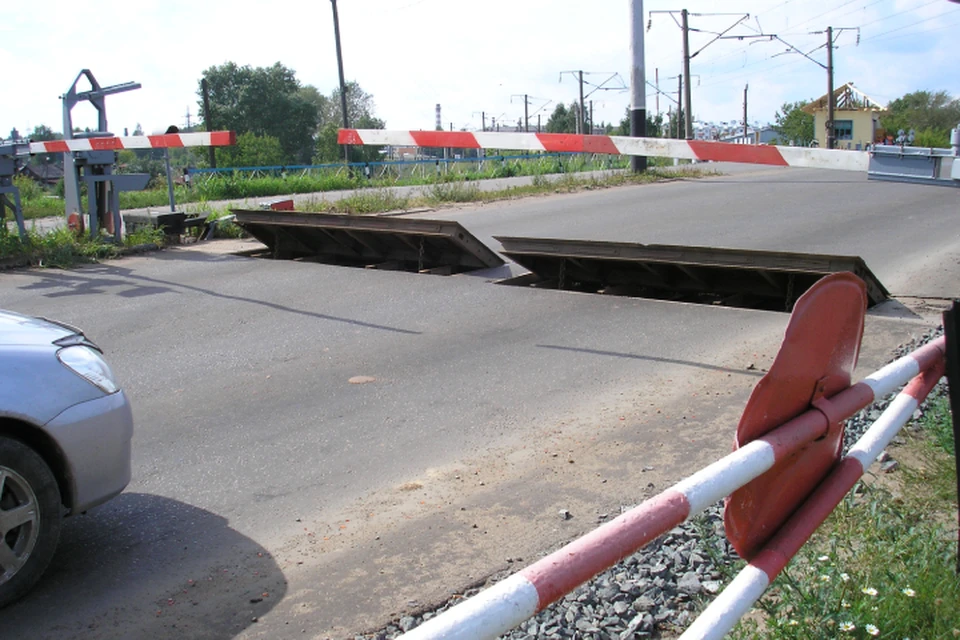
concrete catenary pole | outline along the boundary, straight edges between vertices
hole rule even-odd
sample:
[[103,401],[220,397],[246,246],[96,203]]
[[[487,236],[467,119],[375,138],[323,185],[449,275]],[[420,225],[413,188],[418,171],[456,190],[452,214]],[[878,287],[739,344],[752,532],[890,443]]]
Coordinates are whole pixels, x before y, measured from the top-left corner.
[[684,135],[683,123],[684,119],[684,107],[681,106],[683,101],[682,99],[683,91],[683,73],[678,76],[678,106],[677,113],[676,136],[677,139],[682,139]]
[[[645,99],[646,91],[644,51],[644,13],[642,0],[630,0],[631,43],[630,47],[631,61],[631,95],[630,118],[630,135],[634,137],[646,137],[646,106]],[[631,161],[631,168],[633,172],[638,173],[645,171],[647,167],[647,159],[643,156],[632,156]]]
[[586,122],[583,88],[583,72],[581,69],[578,73],[579,77],[579,102],[578,133],[585,134],[585,120]]
[[688,12],[686,8],[681,11],[682,20],[683,42],[683,71],[685,87],[684,91],[685,131],[685,137],[689,140],[693,139],[692,117],[691,96],[691,83],[689,41]]
[[833,32],[832,27],[827,26],[827,69],[828,85],[827,102],[826,143],[827,149],[833,149],[835,146],[835,127],[834,122],[835,112],[834,84],[833,51]]

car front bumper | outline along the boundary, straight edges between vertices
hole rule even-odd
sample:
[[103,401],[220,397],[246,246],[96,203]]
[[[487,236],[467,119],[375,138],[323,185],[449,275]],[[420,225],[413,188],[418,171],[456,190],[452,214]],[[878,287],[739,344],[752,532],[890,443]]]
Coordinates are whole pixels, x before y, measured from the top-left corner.
[[106,501],[120,493],[131,480],[131,445],[133,430],[133,420],[131,406],[123,390],[116,393],[75,405],[67,409],[45,425],[45,429],[58,444],[67,463],[73,487],[71,504],[67,505],[72,514],[85,511]]

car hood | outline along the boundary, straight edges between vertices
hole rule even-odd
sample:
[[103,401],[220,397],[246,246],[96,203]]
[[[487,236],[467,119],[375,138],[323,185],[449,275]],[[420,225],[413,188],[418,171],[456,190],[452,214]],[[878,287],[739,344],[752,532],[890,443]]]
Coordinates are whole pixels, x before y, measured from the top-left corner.
[[49,345],[57,340],[80,333],[79,331],[66,325],[60,325],[44,319],[26,316],[8,311],[0,310],[0,345]]

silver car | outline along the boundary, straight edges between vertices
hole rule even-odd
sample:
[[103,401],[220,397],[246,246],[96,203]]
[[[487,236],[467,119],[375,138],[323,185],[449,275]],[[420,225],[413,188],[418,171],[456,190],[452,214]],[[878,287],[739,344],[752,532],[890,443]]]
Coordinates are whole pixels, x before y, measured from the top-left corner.
[[62,517],[83,512],[119,494],[130,481],[133,420],[129,401],[118,385],[99,348],[80,331],[68,325],[0,310],[0,608],[18,599],[34,585],[50,563],[58,543]]

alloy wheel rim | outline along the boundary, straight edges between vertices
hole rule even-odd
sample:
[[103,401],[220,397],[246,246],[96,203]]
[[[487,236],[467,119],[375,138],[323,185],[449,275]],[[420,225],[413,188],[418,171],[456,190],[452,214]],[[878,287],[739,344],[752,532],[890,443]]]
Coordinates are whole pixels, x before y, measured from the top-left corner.
[[12,469],[0,465],[0,584],[6,583],[19,571],[28,560],[36,545],[39,534],[39,514],[36,495],[29,483],[20,475]]

